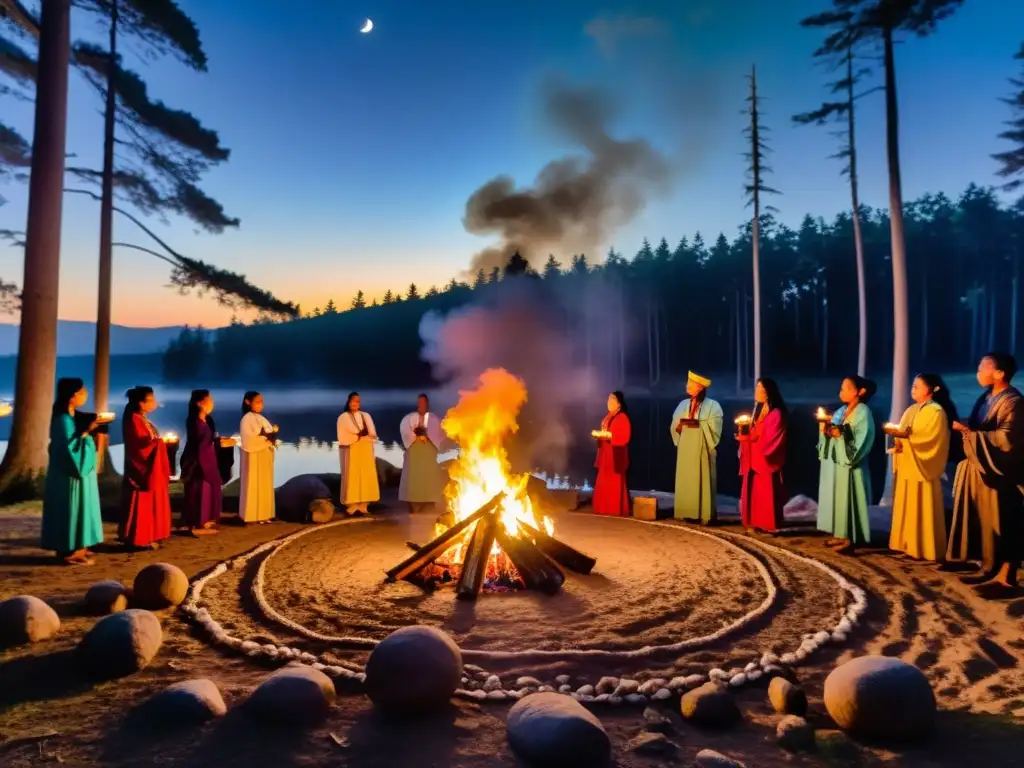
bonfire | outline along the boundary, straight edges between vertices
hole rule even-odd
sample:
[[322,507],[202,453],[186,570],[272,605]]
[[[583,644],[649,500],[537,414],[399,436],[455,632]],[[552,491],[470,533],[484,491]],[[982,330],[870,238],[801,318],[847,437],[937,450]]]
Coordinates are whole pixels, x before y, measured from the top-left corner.
[[474,598],[481,590],[502,591],[530,588],[552,593],[560,589],[565,577],[558,564],[588,574],[596,561],[556,540],[552,518],[537,513],[528,492],[530,474],[512,474],[505,442],[518,431],[518,416],[528,397],[524,382],[503,369],[489,369],[481,375],[476,389],[461,392],[458,404],[447,412],[441,427],[460,449],[451,467],[445,493],[446,510],[435,524],[435,539],[421,547],[410,543],[415,554],[388,572],[389,579],[406,579],[430,589],[444,583],[455,583],[459,597]]

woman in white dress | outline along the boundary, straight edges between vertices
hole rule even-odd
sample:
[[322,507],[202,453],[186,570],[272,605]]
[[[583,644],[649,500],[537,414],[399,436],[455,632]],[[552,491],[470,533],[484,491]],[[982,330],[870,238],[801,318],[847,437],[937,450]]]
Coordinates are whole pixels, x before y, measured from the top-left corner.
[[430,511],[442,500],[443,486],[443,475],[437,459],[445,438],[438,417],[429,411],[429,400],[426,394],[420,394],[417,403],[417,410],[404,417],[400,426],[400,432],[405,451],[399,490],[399,500],[409,504],[411,513]]
[[349,395],[344,411],[337,420],[337,432],[340,454],[341,480],[340,501],[346,508],[348,515],[367,514],[369,504],[379,500],[380,494],[374,450],[377,435],[371,415],[360,410],[360,396],[356,391]]
[[263,415],[264,401],[260,392],[250,391],[245,393],[242,405],[242,417],[240,425],[241,451],[239,516],[243,522],[265,524],[271,522],[275,516],[274,461],[276,434],[277,430]]

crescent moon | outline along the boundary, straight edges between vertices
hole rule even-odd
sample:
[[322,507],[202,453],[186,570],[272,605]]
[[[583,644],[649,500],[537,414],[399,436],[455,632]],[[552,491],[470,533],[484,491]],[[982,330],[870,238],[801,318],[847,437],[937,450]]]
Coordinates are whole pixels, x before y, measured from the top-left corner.
[[371,19],[367,18],[364,23],[363,27],[359,31],[364,34],[371,32],[374,27],[374,23]]

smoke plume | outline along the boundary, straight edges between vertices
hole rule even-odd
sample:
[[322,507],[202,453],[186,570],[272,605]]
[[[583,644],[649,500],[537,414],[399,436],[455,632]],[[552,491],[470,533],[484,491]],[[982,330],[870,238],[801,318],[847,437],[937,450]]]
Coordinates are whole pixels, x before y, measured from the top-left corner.
[[498,176],[477,189],[467,200],[463,223],[468,232],[479,235],[497,235],[501,243],[474,255],[471,271],[503,267],[516,249],[536,268],[542,265],[550,252],[561,256],[584,252],[595,258],[614,231],[632,221],[643,210],[650,195],[668,192],[672,164],[644,139],[617,140],[609,134],[608,125],[618,114],[618,105],[609,94],[590,88],[574,88],[552,81],[543,90],[544,114],[558,132],[582,148],[586,153],[553,160],[542,169],[531,187],[517,188],[511,176]]

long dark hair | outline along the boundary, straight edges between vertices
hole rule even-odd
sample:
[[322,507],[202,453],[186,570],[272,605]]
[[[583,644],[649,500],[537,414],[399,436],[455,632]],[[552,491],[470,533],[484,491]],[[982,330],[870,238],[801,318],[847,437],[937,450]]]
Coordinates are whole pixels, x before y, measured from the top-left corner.
[[351,392],[348,396],[346,402],[344,410],[346,412],[351,412],[351,402],[353,398],[359,396],[359,392]]
[[982,357],[991,359],[996,370],[1003,371],[1006,383],[1010,384],[1018,371],[1018,364],[1014,356],[1008,353],[994,351],[986,354]]
[[[778,384],[774,379],[765,377],[758,379],[757,383],[759,383],[765,391],[766,397],[766,404],[769,409],[775,411],[779,411],[784,423],[788,418],[788,408],[783,398]],[[759,414],[762,404],[759,404],[755,410],[755,416]]]
[[261,394],[259,391],[248,391],[244,394],[241,407],[241,411],[243,415],[250,413],[252,410],[251,404],[253,400]]
[[625,395],[622,391],[616,390],[610,394],[618,401],[621,413],[628,416],[628,407]]
[[125,395],[128,401],[124,411],[125,417],[140,412],[142,404],[148,396],[152,395],[154,391],[152,387],[138,385],[126,391]]
[[[209,390],[205,389],[197,389],[192,391],[189,402],[186,423],[187,435],[189,439],[194,439],[198,423],[200,420],[200,403],[210,396]],[[216,434],[216,428],[212,416],[208,415],[206,419],[207,426],[213,434]]]
[[[859,401],[866,404],[875,394],[877,390],[877,384],[872,380],[856,375],[846,376],[846,380],[850,380],[854,385],[858,393],[858,397]],[[860,390],[864,390],[864,394],[860,396]]]
[[84,387],[84,381],[80,378],[61,378],[57,380],[55,398],[52,410],[53,415],[68,413],[71,399]]
[[918,373],[915,378],[920,379],[928,388],[933,401],[942,407],[947,417],[948,423],[951,429],[954,422],[959,420],[959,416],[955,405],[951,398],[950,392],[948,387],[940,375],[933,373]]

